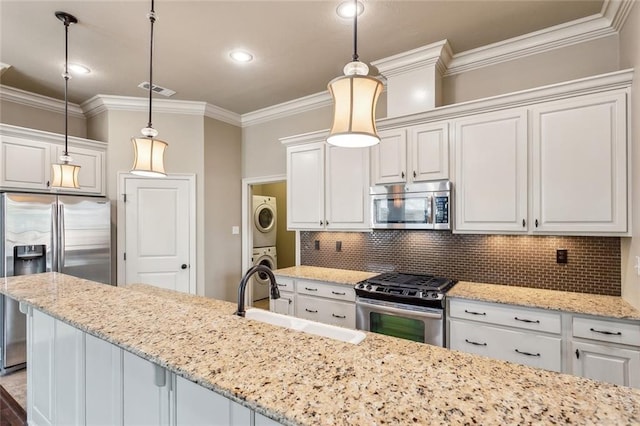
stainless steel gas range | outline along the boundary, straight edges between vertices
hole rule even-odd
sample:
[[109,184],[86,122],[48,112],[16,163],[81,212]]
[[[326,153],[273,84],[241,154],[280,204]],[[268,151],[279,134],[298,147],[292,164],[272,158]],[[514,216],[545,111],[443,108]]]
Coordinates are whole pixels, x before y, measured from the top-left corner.
[[439,346],[444,346],[445,336],[445,317],[444,313],[446,292],[456,284],[456,280],[426,275],[391,272],[378,275],[359,283],[355,286],[356,296],[356,325],[358,329],[384,334]]

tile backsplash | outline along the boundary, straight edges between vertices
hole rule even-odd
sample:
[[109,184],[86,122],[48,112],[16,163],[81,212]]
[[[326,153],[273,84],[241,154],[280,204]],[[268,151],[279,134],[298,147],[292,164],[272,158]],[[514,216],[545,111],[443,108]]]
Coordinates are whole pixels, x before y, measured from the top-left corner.
[[[300,263],[305,265],[375,272],[396,271],[433,274],[460,280],[578,292],[621,296],[621,266],[620,239],[615,237],[522,236],[510,235],[477,235],[453,234],[447,231],[403,231],[377,230],[369,233],[325,232],[300,232]],[[556,264],[556,249],[568,249],[567,264]],[[315,248],[315,241],[319,241],[319,249]],[[341,251],[336,250],[339,241]]]

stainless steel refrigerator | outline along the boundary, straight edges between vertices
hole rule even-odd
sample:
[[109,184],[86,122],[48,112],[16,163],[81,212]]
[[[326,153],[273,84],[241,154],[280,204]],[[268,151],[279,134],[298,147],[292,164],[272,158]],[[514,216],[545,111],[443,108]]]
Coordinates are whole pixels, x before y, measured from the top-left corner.
[[[111,285],[110,210],[109,199],[96,197],[0,192],[0,234],[2,238],[0,249],[0,277],[55,271]],[[0,296],[0,375],[22,368],[26,365],[26,316],[18,311],[18,303],[9,297]]]

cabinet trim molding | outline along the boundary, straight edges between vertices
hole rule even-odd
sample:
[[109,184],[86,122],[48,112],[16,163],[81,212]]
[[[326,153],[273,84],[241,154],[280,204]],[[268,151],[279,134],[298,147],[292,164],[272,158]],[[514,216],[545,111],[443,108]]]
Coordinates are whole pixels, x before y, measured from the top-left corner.
[[[0,123],[0,136],[9,136],[36,141],[64,145],[64,135],[56,133],[5,124]],[[68,136],[68,141],[70,146],[81,147],[89,147],[104,150],[106,150],[108,144],[106,142],[82,138],[72,136]]]

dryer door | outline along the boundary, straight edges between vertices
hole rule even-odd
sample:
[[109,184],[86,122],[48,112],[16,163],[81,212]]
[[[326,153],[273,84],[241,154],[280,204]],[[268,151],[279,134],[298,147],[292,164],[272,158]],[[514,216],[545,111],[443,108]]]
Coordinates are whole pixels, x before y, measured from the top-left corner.
[[255,209],[254,214],[254,221],[256,229],[263,233],[270,232],[274,228],[276,220],[275,214],[271,206],[267,204],[261,204]]

